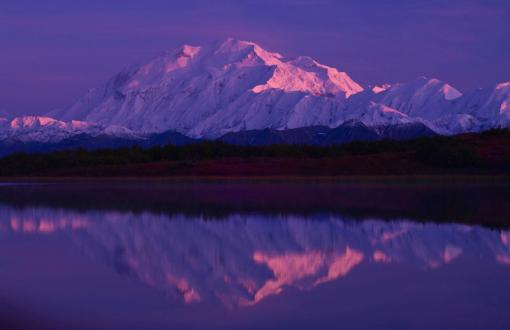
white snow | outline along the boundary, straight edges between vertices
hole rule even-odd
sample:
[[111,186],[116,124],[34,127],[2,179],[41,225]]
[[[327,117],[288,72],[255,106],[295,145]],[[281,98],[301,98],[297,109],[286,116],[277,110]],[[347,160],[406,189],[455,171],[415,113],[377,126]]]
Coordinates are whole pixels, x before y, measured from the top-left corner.
[[385,91],[390,88],[391,88],[392,85],[387,83],[386,84],[378,85],[372,87],[371,89],[373,93],[378,94]]

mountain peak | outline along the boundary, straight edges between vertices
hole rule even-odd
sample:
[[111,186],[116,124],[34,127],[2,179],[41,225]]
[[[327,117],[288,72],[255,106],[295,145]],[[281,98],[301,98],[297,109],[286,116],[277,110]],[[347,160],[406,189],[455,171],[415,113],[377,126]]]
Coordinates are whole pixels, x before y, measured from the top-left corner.
[[254,42],[238,40],[233,38],[229,38],[222,42],[215,43],[210,46],[213,50],[212,57],[217,57],[227,63],[234,63],[239,62],[245,65],[263,64],[269,66],[278,66],[283,58],[282,54],[268,51],[263,48]]
[[219,48],[228,49],[242,49],[248,47],[257,47],[261,48],[259,45],[254,42],[250,41],[241,40],[231,37],[229,37],[224,40],[219,42],[220,45]]
[[179,48],[177,53],[176,56],[179,57],[186,57],[191,58],[195,56],[201,49],[202,48],[198,46],[194,46],[186,44]]
[[444,82],[439,79],[435,78],[431,78],[424,76],[420,76],[410,82],[409,83],[409,84],[424,85],[433,85],[444,84]]
[[446,100],[450,101],[458,98],[462,96],[462,93],[450,85],[436,78],[430,78],[422,76],[407,84],[414,87],[421,86],[420,88],[422,92],[426,92],[428,90],[436,90],[440,92]]
[[215,43],[218,50],[229,51],[237,51],[245,49],[262,50],[265,52],[270,53],[277,57],[282,58],[283,56],[278,53],[270,52],[266,50],[258,44],[252,41],[241,40],[229,37],[224,40]]
[[462,93],[450,85],[448,84],[444,84],[441,89],[444,95],[444,98],[449,101],[451,101],[460,98],[462,95]]
[[463,95],[454,88],[438,79],[432,78],[428,78],[423,76],[415,79],[410,82],[396,84],[385,90],[380,92],[375,95],[374,101],[381,104],[394,109],[409,116],[429,120],[446,114],[446,112],[450,107],[450,101],[455,100]]
[[385,84],[377,85],[373,86],[371,89],[372,92],[376,94],[378,94],[387,90],[392,87],[392,85],[388,83],[383,83]]
[[49,117],[35,116],[23,116],[21,117],[17,117],[13,119],[10,123],[10,127],[14,129],[26,128],[31,127],[35,127],[51,125],[65,125],[65,124],[55,119]]
[[503,82],[496,85],[495,89],[498,90],[507,90],[507,88],[510,92],[510,81],[506,81],[508,82]]

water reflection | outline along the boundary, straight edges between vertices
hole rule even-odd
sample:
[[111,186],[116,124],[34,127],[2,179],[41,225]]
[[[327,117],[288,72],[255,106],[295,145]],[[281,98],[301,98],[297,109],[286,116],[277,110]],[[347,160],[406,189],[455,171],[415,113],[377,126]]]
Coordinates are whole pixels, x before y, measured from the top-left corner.
[[150,287],[164,293],[172,300],[185,304],[220,303],[230,308],[256,305],[268,297],[278,295],[289,289],[310,290],[332,281],[341,280],[363,264],[404,265],[417,269],[434,270],[454,262],[463,256],[510,266],[510,231],[458,224],[416,223],[411,219],[387,222],[373,217],[360,222],[336,215],[301,215],[236,213],[214,221],[198,216],[147,212],[85,210],[41,207],[16,207],[0,205],[0,238],[34,235],[63,235],[71,239],[80,250],[98,263],[107,265],[118,273],[135,278]]

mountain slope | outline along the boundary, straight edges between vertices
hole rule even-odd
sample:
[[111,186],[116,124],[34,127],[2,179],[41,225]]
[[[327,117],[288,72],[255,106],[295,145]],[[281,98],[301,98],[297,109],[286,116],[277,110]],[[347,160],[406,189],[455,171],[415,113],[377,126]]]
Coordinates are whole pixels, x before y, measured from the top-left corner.
[[468,94],[464,97],[457,100],[454,104],[456,114],[464,114],[469,115],[479,121],[482,129],[501,126],[508,127],[510,124],[510,82],[507,82],[498,84],[492,88],[479,89]]
[[451,101],[459,98],[463,95],[451,86],[439,80],[421,77],[411,82],[404,84],[396,84],[383,91],[376,94],[371,98],[372,101],[394,109],[411,117],[416,117],[428,120],[435,119],[445,114],[447,114],[451,106]]

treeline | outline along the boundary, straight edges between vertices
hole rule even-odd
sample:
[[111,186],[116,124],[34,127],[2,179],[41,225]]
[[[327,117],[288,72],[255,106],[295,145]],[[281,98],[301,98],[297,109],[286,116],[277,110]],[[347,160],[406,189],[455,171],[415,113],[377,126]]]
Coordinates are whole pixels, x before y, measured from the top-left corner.
[[[250,146],[242,146],[232,145],[221,142],[204,142],[180,146],[169,145],[147,148],[135,147],[101,150],[87,150],[83,149],[54,152],[43,154],[34,154],[16,153],[0,159],[0,176],[27,175],[57,169],[106,165],[121,165],[167,161],[188,161],[192,162],[209,159],[217,159],[234,157],[243,158],[266,157],[297,158],[315,158],[338,157],[350,155],[367,155],[387,152],[396,153],[407,153],[412,155],[416,161],[433,167],[460,168],[481,167],[483,162],[476,150],[457,137],[443,137],[442,136],[404,141],[387,140],[372,142],[354,142],[342,145],[324,146],[290,145]],[[497,136],[506,139],[510,144],[510,134],[508,130],[494,130],[477,135],[481,139]]]

